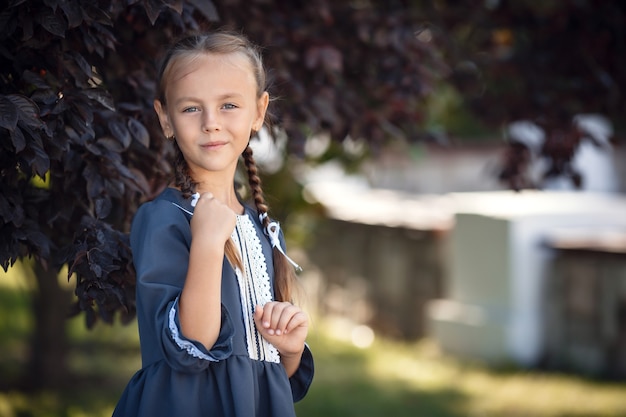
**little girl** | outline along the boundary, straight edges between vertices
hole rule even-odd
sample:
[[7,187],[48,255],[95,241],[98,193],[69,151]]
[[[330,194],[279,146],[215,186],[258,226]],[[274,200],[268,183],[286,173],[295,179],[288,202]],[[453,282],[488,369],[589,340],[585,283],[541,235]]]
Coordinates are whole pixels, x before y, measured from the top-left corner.
[[[129,417],[260,416],[272,417],[295,416],[294,402],[304,398],[313,378],[313,358],[306,344],[308,318],[302,310],[291,303],[295,280],[294,269],[283,248],[283,238],[277,223],[269,219],[249,141],[264,124],[269,97],[265,89],[265,74],[259,51],[242,36],[223,32],[183,38],[169,50],[162,63],[154,106],[165,136],[172,141],[177,153],[175,183],[154,200],[141,206],[134,218],[130,237],[137,277],[137,312],[143,368],[134,374],[112,415]],[[234,177],[240,154],[245,162],[255,208],[244,205],[235,191]]]

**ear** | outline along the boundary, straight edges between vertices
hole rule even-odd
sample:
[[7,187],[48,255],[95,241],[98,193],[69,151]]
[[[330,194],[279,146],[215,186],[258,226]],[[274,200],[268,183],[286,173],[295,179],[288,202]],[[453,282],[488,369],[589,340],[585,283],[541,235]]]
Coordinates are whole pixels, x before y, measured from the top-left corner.
[[169,117],[165,108],[160,101],[161,100],[155,99],[153,105],[154,103],[154,108],[159,120],[161,127],[166,138],[171,138],[174,134],[172,126],[170,122]]
[[253,130],[258,132],[262,127],[265,120],[265,117],[269,102],[269,95],[267,92],[263,92],[261,96],[257,101],[257,116],[253,122]]

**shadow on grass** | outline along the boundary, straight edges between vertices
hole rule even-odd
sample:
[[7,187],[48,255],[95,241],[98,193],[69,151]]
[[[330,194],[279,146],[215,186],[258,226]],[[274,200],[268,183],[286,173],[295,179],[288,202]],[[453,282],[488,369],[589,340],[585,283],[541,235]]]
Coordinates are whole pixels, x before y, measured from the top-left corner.
[[5,390],[12,388],[14,381],[20,378],[23,368],[28,360],[30,348],[29,344],[30,330],[33,324],[32,315],[30,309],[30,296],[25,290],[7,290],[0,287],[0,376],[0,389]]
[[384,359],[372,357],[370,351],[357,349],[352,346],[314,335],[310,342],[315,355],[317,368],[314,382],[306,398],[295,405],[299,417],[323,416],[327,417],[342,416],[384,416],[405,417],[412,416],[448,417],[465,415],[461,412],[466,401],[464,394],[454,389],[445,388],[422,390],[396,378],[378,375],[371,370],[370,362]]
[[457,391],[446,389],[437,391],[419,392],[398,383],[379,383],[364,374],[363,379],[344,383],[324,382],[316,381],[309,395],[296,408],[300,417],[326,416],[361,416],[382,417],[387,416],[402,417],[417,416],[444,417],[461,416],[458,410],[463,408],[464,397]]
[[70,343],[67,368],[67,380],[63,385],[71,388],[52,391],[29,393],[20,391],[19,387],[29,377],[26,373],[30,352],[31,329],[33,328],[33,315],[31,309],[31,293],[23,288],[0,287],[0,417],[57,417],[110,416],[114,406],[130,376],[140,366],[139,347],[135,322],[130,326],[114,325],[97,325],[95,330],[86,330],[83,316],[67,320],[66,331]]

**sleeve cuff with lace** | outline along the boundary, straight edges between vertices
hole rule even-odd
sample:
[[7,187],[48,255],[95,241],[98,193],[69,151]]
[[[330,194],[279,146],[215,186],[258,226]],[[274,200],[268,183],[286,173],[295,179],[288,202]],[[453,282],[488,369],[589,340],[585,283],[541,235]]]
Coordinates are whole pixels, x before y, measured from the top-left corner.
[[234,333],[234,328],[226,308],[222,305],[221,327],[219,335],[217,340],[211,349],[207,350],[200,342],[185,338],[180,331],[180,325],[178,313],[178,297],[170,308],[169,315],[169,329],[172,340],[176,343],[179,348],[184,351],[190,356],[204,361],[217,362],[228,358],[232,353],[232,340]]

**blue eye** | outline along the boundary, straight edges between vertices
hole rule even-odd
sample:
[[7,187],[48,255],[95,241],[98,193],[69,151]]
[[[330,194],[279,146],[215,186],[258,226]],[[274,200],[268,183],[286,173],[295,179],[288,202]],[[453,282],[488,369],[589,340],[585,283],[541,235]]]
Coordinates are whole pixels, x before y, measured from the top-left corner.
[[195,106],[191,106],[183,109],[183,112],[187,113],[199,111],[199,108]]
[[226,103],[221,107],[228,110],[237,108],[238,107],[234,104],[230,103]]

